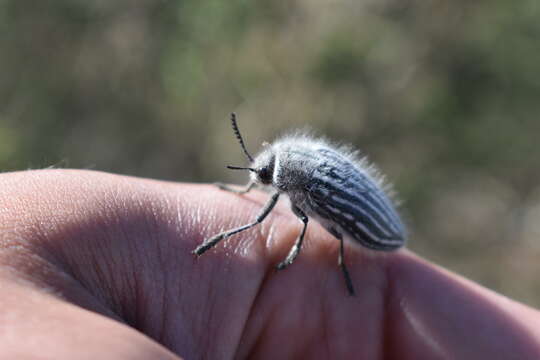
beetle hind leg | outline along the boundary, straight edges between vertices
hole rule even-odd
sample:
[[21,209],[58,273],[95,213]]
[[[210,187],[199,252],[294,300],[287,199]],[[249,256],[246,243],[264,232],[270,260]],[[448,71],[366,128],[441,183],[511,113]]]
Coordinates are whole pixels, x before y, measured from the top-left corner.
[[344,242],[342,234],[335,228],[329,229],[330,233],[340,241],[340,248],[338,258],[338,264],[342,271],[346,285],[348,291],[351,296],[355,295],[354,287],[353,287],[351,278],[349,272],[345,263],[344,254]]

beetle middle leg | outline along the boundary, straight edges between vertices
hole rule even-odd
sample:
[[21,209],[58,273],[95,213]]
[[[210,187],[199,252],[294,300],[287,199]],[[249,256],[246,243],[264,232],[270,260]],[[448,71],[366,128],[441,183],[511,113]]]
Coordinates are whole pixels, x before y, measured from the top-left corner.
[[302,246],[308,222],[308,218],[306,214],[298,207],[293,205],[291,209],[294,213],[303,223],[303,228],[301,232],[290,251],[284,261],[278,264],[276,268],[280,270],[284,269],[291,264],[292,264],[298,255]]

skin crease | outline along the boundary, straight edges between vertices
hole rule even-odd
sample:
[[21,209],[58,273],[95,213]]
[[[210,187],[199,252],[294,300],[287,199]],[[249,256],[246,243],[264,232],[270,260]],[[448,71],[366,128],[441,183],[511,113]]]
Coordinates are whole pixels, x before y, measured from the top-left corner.
[[1,174],[0,182],[0,308],[0,358],[35,359],[281,359],[540,359],[540,315],[537,311],[506,298],[436,266],[405,250],[389,254],[375,254],[347,244],[345,255],[357,294],[356,298],[348,296],[337,263],[338,242],[313,221],[309,223],[305,246],[295,263],[279,273],[273,267],[285,257],[301,228],[300,223],[282,201],[262,225],[224,241],[197,260],[191,252],[204,239],[220,231],[252,221],[268,196],[260,192],[241,196],[221,191],[212,186],[169,183],[88,171],[66,170],[42,170]]

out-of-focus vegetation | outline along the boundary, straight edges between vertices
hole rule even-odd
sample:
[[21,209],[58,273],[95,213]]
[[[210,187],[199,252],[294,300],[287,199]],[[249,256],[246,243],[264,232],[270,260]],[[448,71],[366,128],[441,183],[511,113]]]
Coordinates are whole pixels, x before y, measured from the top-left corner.
[[410,229],[410,247],[419,253],[500,292],[535,305],[540,306],[540,25],[540,3],[536,0],[503,1],[321,0],[270,1],[220,0],[151,1],[5,0],[0,2],[0,166],[3,171],[51,166],[88,168],[162,179],[211,182],[217,180],[243,182],[242,174],[226,172],[225,164],[242,164],[245,160],[229,127],[228,112],[236,111],[250,150],[287,129],[304,126],[361,148],[395,182]]

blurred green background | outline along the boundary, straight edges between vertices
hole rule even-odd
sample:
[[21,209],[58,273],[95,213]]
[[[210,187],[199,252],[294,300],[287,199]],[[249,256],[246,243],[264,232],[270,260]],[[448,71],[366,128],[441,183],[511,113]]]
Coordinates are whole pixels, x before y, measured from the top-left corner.
[[0,0],[0,168],[5,171],[52,166],[88,168],[167,180],[209,182],[218,180],[243,183],[246,175],[225,170],[225,164],[242,165],[245,160],[229,126],[228,113],[236,111],[249,148],[254,152],[260,144],[289,129],[308,126],[322,134],[360,148],[389,176],[404,203],[402,210],[411,232],[409,247],[425,257],[507,295],[533,305],[540,305],[540,98],[540,3],[536,0],[505,1],[321,0],[261,1],[232,0],[138,1],[78,0]]

